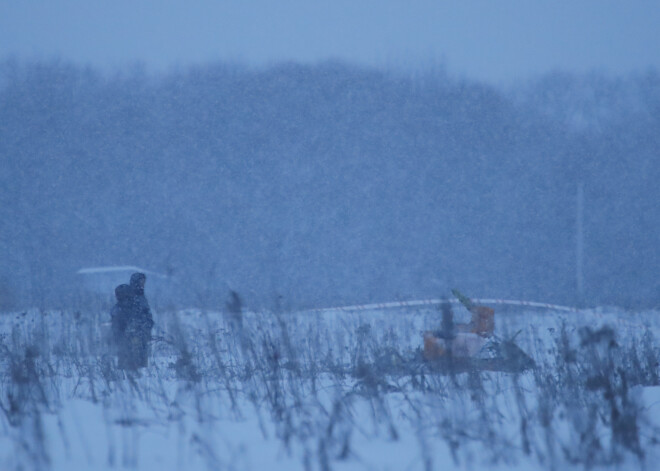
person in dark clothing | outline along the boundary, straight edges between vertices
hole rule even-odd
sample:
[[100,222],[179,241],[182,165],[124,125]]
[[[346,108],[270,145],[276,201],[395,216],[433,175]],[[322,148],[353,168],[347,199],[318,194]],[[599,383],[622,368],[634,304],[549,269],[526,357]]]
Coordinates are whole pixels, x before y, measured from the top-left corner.
[[454,314],[451,305],[448,300],[444,300],[441,306],[442,319],[441,330],[435,333],[437,337],[446,339],[451,340],[455,338],[456,336],[454,319],[453,318]]
[[128,284],[121,284],[115,288],[115,294],[117,302],[111,311],[111,323],[112,339],[115,344],[118,343],[123,335],[130,312],[132,308],[133,297],[132,296],[132,290]]
[[132,362],[130,356],[131,353],[125,336],[126,328],[128,321],[132,314],[134,297],[132,288],[126,284],[121,284],[115,288],[115,294],[117,302],[111,311],[111,321],[112,341],[118,357],[118,367],[122,369],[129,369]]
[[152,319],[152,317],[149,305],[144,293],[144,288],[146,281],[146,275],[142,273],[134,273],[130,279],[130,286],[133,291],[134,297],[134,310],[140,315],[145,318]]
[[144,367],[148,366],[149,345],[151,340],[151,332],[154,324],[150,308],[144,292],[144,288],[146,280],[146,275],[142,273],[134,273],[130,279],[130,287],[132,291],[132,299],[130,316],[126,324],[125,336],[130,353],[136,368]]
[[113,342],[115,346],[118,359],[118,368],[128,370],[135,370],[139,368],[148,366],[149,344],[151,340],[151,332],[154,324],[149,305],[144,294],[144,288],[146,277],[143,273],[136,273],[131,276],[130,284],[119,285],[115,290],[117,301],[111,312],[111,325]]
[[230,290],[228,298],[226,302],[226,307],[227,311],[231,314],[238,315],[242,315],[242,302],[240,297],[236,291]]
[[243,325],[242,314],[242,302],[240,297],[236,291],[230,290],[228,298],[225,304],[226,311],[228,314],[228,318],[230,325],[234,327],[242,330]]

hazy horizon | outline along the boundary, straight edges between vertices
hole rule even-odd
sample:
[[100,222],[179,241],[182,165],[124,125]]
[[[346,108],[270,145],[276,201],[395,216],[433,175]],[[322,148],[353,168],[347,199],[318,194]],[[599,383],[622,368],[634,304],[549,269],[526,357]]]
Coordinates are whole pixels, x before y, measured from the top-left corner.
[[[69,301],[79,280],[65,278],[84,266],[132,264],[156,271],[175,269],[181,278],[178,302],[222,305],[228,287],[239,291],[252,306],[270,306],[280,295],[298,307],[438,296],[457,286],[478,297],[513,296],[550,302],[657,306],[659,298],[657,245],[660,223],[656,212],[660,117],[660,2],[474,1],[455,3],[382,1],[313,3],[300,0],[243,2],[107,1],[0,2],[0,174],[3,226],[0,243],[5,263],[0,273],[0,306]],[[584,246],[578,249],[577,187],[584,184]]]
[[0,59],[12,57],[24,60],[61,60],[108,70],[141,64],[151,73],[215,62],[227,62],[258,66],[290,61],[308,64],[336,60],[361,65],[412,70],[442,67],[453,76],[501,84],[537,77],[555,71],[582,73],[594,71],[611,75],[626,75],[660,67],[660,31],[660,4],[640,1],[622,3],[611,1],[560,2],[511,0],[496,2],[473,0],[457,3],[422,1],[418,2],[380,1],[353,2],[342,0],[324,4],[295,0],[274,3],[262,0],[245,3],[201,1],[193,5],[178,1],[144,2],[117,1],[88,3],[80,0],[57,1],[0,2]]

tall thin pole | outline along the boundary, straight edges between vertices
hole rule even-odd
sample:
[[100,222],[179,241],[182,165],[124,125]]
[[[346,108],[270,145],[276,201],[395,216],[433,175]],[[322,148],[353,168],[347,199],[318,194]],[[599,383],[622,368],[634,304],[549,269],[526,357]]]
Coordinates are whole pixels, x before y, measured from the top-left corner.
[[584,210],[584,192],[583,183],[579,182],[577,187],[576,204],[576,285],[578,300],[581,303],[584,299],[584,280],[583,273],[584,251],[584,230],[583,226]]

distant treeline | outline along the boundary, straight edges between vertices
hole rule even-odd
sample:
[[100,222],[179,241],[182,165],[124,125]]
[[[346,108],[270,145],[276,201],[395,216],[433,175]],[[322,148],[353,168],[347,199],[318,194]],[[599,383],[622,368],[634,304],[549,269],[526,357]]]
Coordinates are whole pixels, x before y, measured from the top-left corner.
[[[229,288],[241,293],[248,307],[298,308],[448,295],[452,286],[474,296],[523,298],[555,302],[655,307],[660,302],[660,76],[656,71],[625,78],[553,74],[506,91],[436,72],[414,76],[338,63],[315,65],[284,64],[260,69],[218,64],[155,76],[137,70],[110,75],[64,63],[23,63],[7,61],[0,65],[0,291],[5,308],[30,305],[67,306],[79,295],[78,267],[131,264],[171,274],[176,286],[168,302],[221,308]],[[584,186],[584,293],[577,290],[576,245],[577,186]]]

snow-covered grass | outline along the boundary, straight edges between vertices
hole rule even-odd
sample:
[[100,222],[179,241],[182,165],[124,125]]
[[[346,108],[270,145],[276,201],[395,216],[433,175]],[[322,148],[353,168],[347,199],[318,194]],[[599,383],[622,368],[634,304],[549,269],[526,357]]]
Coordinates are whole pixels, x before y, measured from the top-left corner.
[[440,327],[440,314],[433,309],[400,311],[297,313],[246,313],[239,319],[199,310],[159,313],[149,366],[136,376],[119,371],[105,336],[108,313],[84,312],[45,312],[7,313],[0,317],[0,469],[238,469],[379,469],[653,469],[658,457],[660,390],[658,383],[658,312],[628,313],[614,308],[561,314],[548,311],[514,311],[497,314],[497,335],[515,340],[536,362],[536,368],[517,374],[478,371],[441,375],[422,368],[402,368],[389,375],[378,369],[384,357],[389,365],[418,357],[422,331]]

